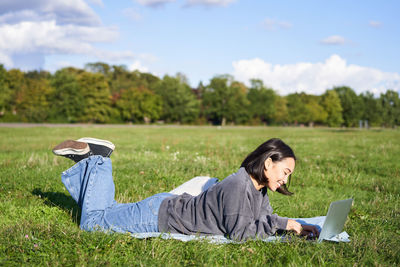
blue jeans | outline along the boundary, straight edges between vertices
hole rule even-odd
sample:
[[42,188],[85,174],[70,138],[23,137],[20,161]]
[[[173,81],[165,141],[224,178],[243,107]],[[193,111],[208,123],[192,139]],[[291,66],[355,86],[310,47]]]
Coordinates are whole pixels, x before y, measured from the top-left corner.
[[115,202],[115,188],[112,176],[112,166],[110,158],[106,158],[96,155],[82,160],[69,169],[62,173],[62,181],[73,198],[82,210],[80,228],[84,230],[91,231],[98,230],[103,231],[126,232],[138,233],[147,232],[158,232],[158,212],[162,201],[166,198],[173,195],[169,193],[160,193],[136,203],[127,203],[123,204]]

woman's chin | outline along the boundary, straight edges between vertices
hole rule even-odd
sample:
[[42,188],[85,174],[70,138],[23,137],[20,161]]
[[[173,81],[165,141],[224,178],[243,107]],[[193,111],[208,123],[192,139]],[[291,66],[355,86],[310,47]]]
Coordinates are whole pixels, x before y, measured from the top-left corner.
[[272,191],[274,192],[278,189],[276,187],[268,186],[268,188]]

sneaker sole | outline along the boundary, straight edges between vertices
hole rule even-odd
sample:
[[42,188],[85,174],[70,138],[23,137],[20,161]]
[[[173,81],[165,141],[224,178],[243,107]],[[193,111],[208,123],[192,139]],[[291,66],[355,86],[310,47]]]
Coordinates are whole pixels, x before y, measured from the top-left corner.
[[104,146],[105,146],[113,150],[115,149],[115,145],[111,142],[107,140],[97,139],[95,138],[85,137],[77,140],[75,141],[81,142]]
[[[90,152],[90,147],[86,144],[85,143],[77,144],[76,141],[70,140],[68,140],[55,147],[52,151],[55,155],[57,155],[62,156],[71,154],[78,155],[84,155]],[[62,147],[58,148],[56,148],[60,146]],[[75,148],[73,147],[74,145],[75,147]]]

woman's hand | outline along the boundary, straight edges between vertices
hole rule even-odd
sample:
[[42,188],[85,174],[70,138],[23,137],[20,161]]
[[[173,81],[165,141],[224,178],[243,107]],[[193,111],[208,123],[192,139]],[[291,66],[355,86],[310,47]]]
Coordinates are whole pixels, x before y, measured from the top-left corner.
[[302,231],[302,225],[296,221],[291,219],[288,219],[287,226],[286,225],[286,230],[290,231],[294,231],[296,234],[300,235]]
[[319,232],[316,226],[312,225],[302,225],[296,221],[291,219],[289,219],[287,225],[286,230],[290,231],[294,231],[295,233],[299,235],[304,236],[311,238],[316,238],[319,236]]
[[302,228],[301,235],[306,237],[308,238],[315,239],[319,237],[319,232],[316,226],[312,225],[302,225]]

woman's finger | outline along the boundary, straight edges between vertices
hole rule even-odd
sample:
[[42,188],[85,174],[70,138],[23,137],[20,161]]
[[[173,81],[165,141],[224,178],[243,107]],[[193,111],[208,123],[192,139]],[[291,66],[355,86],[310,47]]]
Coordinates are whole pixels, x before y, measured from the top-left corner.
[[319,236],[319,232],[317,228],[315,226],[311,225],[302,225],[303,229],[303,231],[302,235],[307,236],[314,238],[318,237]]
[[312,234],[313,232],[314,237],[318,237],[319,236],[319,232],[316,226],[311,226]]
[[317,227],[312,228],[314,229],[315,235],[317,237],[319,237],[319,232],[317,228]]

